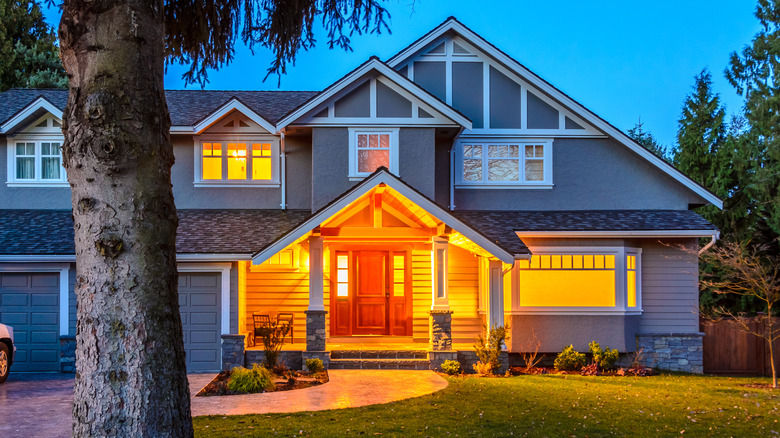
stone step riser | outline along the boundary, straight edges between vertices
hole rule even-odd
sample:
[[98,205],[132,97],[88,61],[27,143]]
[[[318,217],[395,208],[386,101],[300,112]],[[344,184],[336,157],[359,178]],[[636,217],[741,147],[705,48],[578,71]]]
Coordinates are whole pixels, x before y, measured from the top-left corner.
[[347,350],[335,350],[331,352],[331,359],[419,359],[423,360],[428,359],[428,353],[425,351],[367,351],[357,350],[353,351]]
[[337,359],[332,359],[330,363],[330,369],[373,369],[404,370],[426,370],[430,369],[430,362],[426,360],[389,360],[375,359],[371,360]]

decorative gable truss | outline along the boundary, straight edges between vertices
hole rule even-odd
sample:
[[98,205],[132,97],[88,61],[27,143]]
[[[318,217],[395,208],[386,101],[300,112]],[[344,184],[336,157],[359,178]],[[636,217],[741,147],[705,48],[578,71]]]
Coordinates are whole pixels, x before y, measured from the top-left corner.
[[371,59],[323,91],[314,98],[285,117],[275,127],[280,130],[288,126],[374,126],[391,125],[396,127],[403,126],[445,126],[471,128],[471,123],[469,119],[433,96],[377,59]]
[[433,40],[408,58],[391,60],[391,66],[438,98],[457,109],[473,121],[473,129],[465,134],[477,134],[528,136],[549,136],[604,137],[603,133],[532,85],[522,77],[493,59],[480,49],[453,33],[448,33]]

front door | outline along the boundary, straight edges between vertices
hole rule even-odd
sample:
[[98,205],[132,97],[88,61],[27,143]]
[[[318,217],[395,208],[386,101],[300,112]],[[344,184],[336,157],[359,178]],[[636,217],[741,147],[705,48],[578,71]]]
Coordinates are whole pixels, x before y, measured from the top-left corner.
[[407,253],[403,251],[385,251],[364,250],[360,251],[334,251],[331,303],[331,335],[336,336],[363,335],[384,335],[411,336],[411,297],[408,291],[410,283],[407,265]]
[[389,286],[387,265],[388,261],[388,253],[380,251],[362,251],[354,253],[355,279],[353,306],[353,335],[388,335],[388,310]]

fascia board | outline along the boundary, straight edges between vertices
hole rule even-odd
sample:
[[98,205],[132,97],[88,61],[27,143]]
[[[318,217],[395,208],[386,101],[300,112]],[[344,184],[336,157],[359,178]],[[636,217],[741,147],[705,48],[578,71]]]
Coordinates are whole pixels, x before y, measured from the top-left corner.
[[4,134],[13,129],[20,123],[38,110],[42,108],[61,120],[63,115],[62,111],[42,96],[38,97],[38,98],[11,117],[7,122],[0,126],[0,133]]
[[624,133],[607,122],[550,84],[509,56],[497,49],[483,38],[466,27],[455,19],[450,18],[432,31],[388,60],[387,64],[393,68],[405,61],[410,56],[448,31],[452,30],[459,34],[468,41],[501,63],[513,70],[527,81],[571,109],[574,113],[605,133],[620,142],[690,190],[717,207],[723,210],[723,201],[715,195],[654,154],[638,144]]
[[515,231],[519,238],[532,238],[555,237],[559,238],[574,237],[618,237],[648,238],[665,237],[720,237],[720,232],[716,230],[646,230],[624,231],[614,230],[616,231]]
[[196,124],[192,129],[193,133],[197,134],[202,132],[232,111],[237,110],[250,119],[272,134],[276,132],[275,127],[261,116],[245,105],[241,101],[236,98],[232,98],[231,100]]

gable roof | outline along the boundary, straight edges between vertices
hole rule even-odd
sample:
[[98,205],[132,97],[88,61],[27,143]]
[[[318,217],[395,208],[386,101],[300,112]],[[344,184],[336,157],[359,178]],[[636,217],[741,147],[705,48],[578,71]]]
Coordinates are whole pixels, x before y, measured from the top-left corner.
[[[249,112],[246,116],[264,119],[270,127],[286,114],[319,93],[315,91],[265,91],[195,90],[166,90],[166,99],[171,119],[172,131],[177,132],[176,127],[193,127],[219,111],[226,109],[231,110],[243,105],[243,109]],[[33,107],[37,109],[42,106],[44,101],[51,106],[45,108],[60,118],[68,99],[68,90],[60,89],[12,89],[0,93],[0,133],[5,133],[23,121],[21,116]],[[182,132],[193,132],[189,129]]]
[[375,71],[389,79],[454,122],[467,129],[471,129],[471,121],[465,116],[390,67],[374,55],[364,63],[286,115],[276,124],[277,131],[282,129],[337,94],[371,71]]
[[723,209],[723,201],[714,194],[699,184],[667,162],[646,149],[620,130],[545,80],[516,60],[499,49],[453,17],[450,17],[441,24],[399,52],[388,60],[387,64],[393,68],[404,62],[423,48],[448,32],[454,32],[474,46],[480,49],[493,59],[520,76],[537,88],[570,109],[576,114],[595,127],[624,145],[665,173],[707,201],[719,208]]
[[381,167],[362,181],[320,209],[302,223],[256,253],[252,257],[254,264],[260,264],[275,254],[316,228],[322,223],[339,212],[378,185],[385,184],[445,224],[463,235],[489,253],[505,263],[512,264],[515,259],[530,257],[530,252],[517,235],[512,239],[503,238],[496,241],[487,236],[463,220],[457,217],[389,172],[387,168]]

